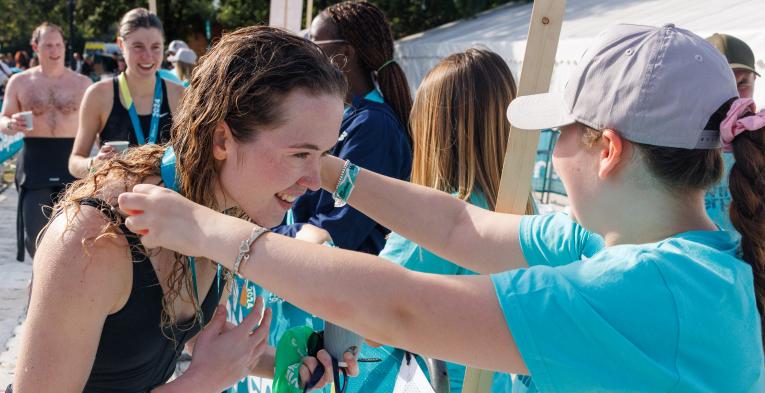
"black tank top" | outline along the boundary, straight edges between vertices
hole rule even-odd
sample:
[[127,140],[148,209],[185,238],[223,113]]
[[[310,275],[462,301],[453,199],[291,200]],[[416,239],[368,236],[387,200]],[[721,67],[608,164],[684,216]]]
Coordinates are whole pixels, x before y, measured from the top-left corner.
[[[112,109],[104,126],[100,133],[100,144],[110,141],[129,141],[131,147],[139,145],[135,134],[128,110],[123,106],[120,100],[118,77],[113,77],[113,83],[114,93]],[[160,111],[160,116],[158,130],[158,139],[157,144],[162,144],[169,141],[171,128],[173,119],[169,106],[167,95],[166,81],[161,78],[162,88],[162,101]],[[150,130],[151,118],[151,114],[146,115],[138,115],[140,123],[146,139],[148,140]]]
[[[185,344],[200,331],[200,324],[189,321],[164,329],[160,328],[163,292],[153,267],[137,235],[130,232],[123,223],[120,227],[130,245],[133,262],[133,276],[131,293],[126,304],[122,309],[106,318],[92,369],[84,389],[84,393],[107,392],[146,392],[166,382],[172,375]],[[214,280],[208,293],[201,305],[205,325],[208,323],[220,299],[220,289]],[[111,220],[116,221],[116,213],[110,205],[100,199],[81,200],[79,204],[95,207]]]

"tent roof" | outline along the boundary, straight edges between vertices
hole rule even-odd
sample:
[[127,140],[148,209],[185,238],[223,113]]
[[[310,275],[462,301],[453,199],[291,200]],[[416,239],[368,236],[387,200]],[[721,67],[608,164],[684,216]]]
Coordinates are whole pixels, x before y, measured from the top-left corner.
[[[669,22],[705,37],[717,32],[733,35],[747,42],[755,53],[758,72],[765,76],[765,3],[761,0],[568,0],[556,60],[556,68],[571,68],[564,65],[574,65],[592,38],[609,25],[620,23],[629,23],[659,26]],[[397,55],[409,78],[412,86],[417,86],[427,70],[449,54],[475,46],[484,46],[500,54],[508,63],[517,77],[524,52],[532,3],[512,3],[482,13],[474,18],[451,23],[401,39],[397,44]],[[758,77],[758,102],[765,103],[765,83]],[[567,74],[554,76],[552,89],[561,88],[567,78]],[[556,69],[557,75],[564,69]]]

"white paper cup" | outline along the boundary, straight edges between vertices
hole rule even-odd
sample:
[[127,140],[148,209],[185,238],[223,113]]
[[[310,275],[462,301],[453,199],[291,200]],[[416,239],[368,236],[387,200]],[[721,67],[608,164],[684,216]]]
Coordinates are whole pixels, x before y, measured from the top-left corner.
[[29,131],[33,130],[33,112],[31,111],[27,111],[23,112],[19,112],[18,114],[23,117],[26,125],[26,130]]
[[129,145],[129,141],[108,141],[110,142],[105,142],[105,146],[106,145],[113,147],[117,152],[117,153],[121,153],[128,149]]

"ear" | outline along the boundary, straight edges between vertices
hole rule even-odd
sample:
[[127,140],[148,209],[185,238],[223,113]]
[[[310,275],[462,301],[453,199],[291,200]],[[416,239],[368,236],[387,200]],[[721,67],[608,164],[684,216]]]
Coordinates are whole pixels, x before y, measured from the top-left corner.
[[339,51],[347,58],[347,64],[358,65],[358,62],[356,56],[356,51],[354,47],[352,45],[348,44],[344,44],[341,46],[343,50]]
[[600,147],[598,176],[602,179],[605,179],[613,175],[614,171],[618,168],[621,162],[623,162],[625,156],[624,149],[624,140],[616,131],[609,129],[604,129],[602,132],[601,139],[598,143]]
[[118,36],[116,39],[116,43],[118,44],[119,48],[123,55],[124,57],[125,51],[125,43],[122,37]]
[[216,160],[222,161],[227,159],[230,152],[227,145],[227,141],[231,140],[232,138],[231,130],[225,121],[220,121],[216,126],[213,135],[213,155]]
[[38,47],[37,43],[33,43],[35,42],[31,43],[31,45],[33,52],[38,52]]

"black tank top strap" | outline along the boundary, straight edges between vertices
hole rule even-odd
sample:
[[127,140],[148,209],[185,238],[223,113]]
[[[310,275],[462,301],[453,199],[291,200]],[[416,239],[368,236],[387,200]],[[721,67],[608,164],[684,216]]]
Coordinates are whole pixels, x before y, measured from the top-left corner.
[[113,96],[113,107],[118,105],[120,106],[122,105],[120,99],[119,83],[118,76],[113,76],[115,77],[112,77],[114,93]]
[[120,218],[118,213],[114,207],[103,200],[96,198],[86,198],[79,201],[79,204],[96,208],[106,217],[112,222],[119,225],[120,230],[128,242],[130,249],[133,262],[142,262],[147,260],[147,253],[138,235],[129,230],[122,220]]
[[170,111],[168,94],[167,89],[167,82],[164,78],[160,78],[162,86],[162,95],[163,99],[162,100],[160,113],[165,113],[169,114],[170,117],[171,115],[171,111]]

